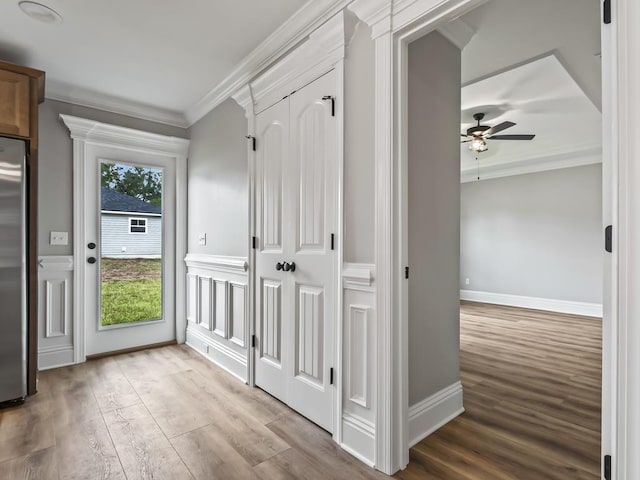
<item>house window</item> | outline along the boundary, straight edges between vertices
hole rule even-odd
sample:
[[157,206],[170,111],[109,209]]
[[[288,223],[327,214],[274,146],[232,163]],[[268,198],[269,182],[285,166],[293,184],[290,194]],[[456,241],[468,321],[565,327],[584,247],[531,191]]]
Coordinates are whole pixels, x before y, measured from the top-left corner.
[[129,218],[129,234],[147,234],[147,219],[143,218]]

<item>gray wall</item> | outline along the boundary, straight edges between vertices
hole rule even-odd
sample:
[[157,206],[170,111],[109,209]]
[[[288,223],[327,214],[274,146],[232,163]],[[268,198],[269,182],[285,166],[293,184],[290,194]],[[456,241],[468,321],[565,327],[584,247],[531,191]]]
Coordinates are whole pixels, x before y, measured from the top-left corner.
[[[59,117],[61,113],[126,127],[177,137],[188,138],[187,130],[94,109],[51,100],[46,100],[39,108],[39,155],[38,222],[39,226],[38,241],[39,255],[73,255],[73,162],[72,141],[68,130]],[[62,231],[69,232],[69,246],[49,246],[49,231]]]
[[345,151],[344,174],[344,224],[345,229],[344,250],[344,258],[345,262],[374,263],[375,219],[374,211],[375,193],[375,158],[374,154],[375,84],[375,47],[369,27],[362,23],[358,23],[354,34],[346,50],[345,65]]
[[[159,216],[150,216],[138,215],[134,213],[128,214],[109,214],[101,213],[101,253],[102,257],[124,257],[149,256],[151,255],[160,257],[162,252],[162,218]],[[142,218],[147,220],[147,231],[145,234],[139,233],[130,233],[129,218]]]
[[[188,172],[188,252],[226,256],[248,256],[248,225],[249,211],[247,141],[245,137],[248,126],[244,111],[234,100],[228,99],[191,127],[190,131],[191,141]],[[198,245],[199,233],[207,233],[207,246]]]
[[460,50],[435,31],[409,45],[409,86],[408,177],[409,199],[408,209],[410,278],[409,283],[409,405],[413,405],[459,380],[459,280],[460,190],[460,149],[459,145],[461,57]]
[[[463,184],[461,195],[461,289],[591,303],[602,303],[603,248],[602,243],[602,180],[601,165],[598,164]],[[470,278],[470,285],[465,285],[465,278]]]

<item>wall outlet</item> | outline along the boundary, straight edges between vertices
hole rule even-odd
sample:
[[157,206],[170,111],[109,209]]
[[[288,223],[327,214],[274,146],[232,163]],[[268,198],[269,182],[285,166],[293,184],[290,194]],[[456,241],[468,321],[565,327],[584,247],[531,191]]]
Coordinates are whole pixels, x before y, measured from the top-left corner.
[[465,285],[470,285],[470,280],[469,278],[465,278]]
[[204,246],[206,245],[206,233],[200,233],[198,239],[198,241],[199,245]]
[[50,234],[50,245],[64,245],[64,246],[68,245],[68,232],[55,232],[51,231]]

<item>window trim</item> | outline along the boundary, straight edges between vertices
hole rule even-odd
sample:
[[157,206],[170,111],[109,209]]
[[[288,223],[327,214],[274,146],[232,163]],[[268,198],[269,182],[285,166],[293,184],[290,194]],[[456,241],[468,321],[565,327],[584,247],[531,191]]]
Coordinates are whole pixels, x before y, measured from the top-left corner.
[[[128,233],[131,235],[144,235],[148,234],[148,227],[149,225],[148,218],[140,216],[142,217],[129,217],[128,222],[129,227],[128,228]],[[145,228],[143,232],[136,232],[132,231],[132,228],[141,228],[141,227]],[[144,225],[136,224],[138,225],[133,225],[133,221],[144,221]]]

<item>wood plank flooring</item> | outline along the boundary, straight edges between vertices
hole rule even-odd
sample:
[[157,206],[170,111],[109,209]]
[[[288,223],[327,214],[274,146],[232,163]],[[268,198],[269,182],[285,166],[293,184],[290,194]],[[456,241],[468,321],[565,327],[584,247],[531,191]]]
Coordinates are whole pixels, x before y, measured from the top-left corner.
[[39,394],[28,399],[25,405],[0,411],[0,479],[78,480],[137,479],[175,480],[284,479],[382,479],[387,477],[364,465],[338,447],[328,434],[261,390],[249,388],[185,346],[170,346],[89,361],[84,364],[41,372]]
[[461,367],[466,412],[411,449],[409,467],[395,476],[401,479],[483,480],[487,479],[522,480],[548,480],[599,479],[600,465],[601,371],[601,319],[466,302],[461,303]]
[[[80,480],[107,479],[387,479],[338,448],[327,433],[260,390],[247,387],[185,346],[171,346],[90,361],[85,364],[41,372],[39,393],[22,406],[0,411],[0,479],[76,479]],[[466,412],[411,449],[409,467],[395,476],[400,479],[483,480],[599,479],[601,320],[479,304],[463,303],[461,317],[461,356]]]

